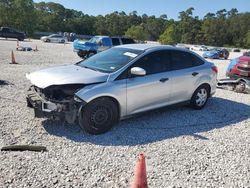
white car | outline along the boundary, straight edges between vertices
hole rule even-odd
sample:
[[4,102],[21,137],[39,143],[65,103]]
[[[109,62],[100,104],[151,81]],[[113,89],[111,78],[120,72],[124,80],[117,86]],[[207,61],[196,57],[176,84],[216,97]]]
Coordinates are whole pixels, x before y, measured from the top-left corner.
[[41,37],[41,40],[44,42],[52,42],[61,43],[65,43],[66,39],[67,38],[63,38],[65,37],[59,34],[51,34],[53,35],[45,36]]

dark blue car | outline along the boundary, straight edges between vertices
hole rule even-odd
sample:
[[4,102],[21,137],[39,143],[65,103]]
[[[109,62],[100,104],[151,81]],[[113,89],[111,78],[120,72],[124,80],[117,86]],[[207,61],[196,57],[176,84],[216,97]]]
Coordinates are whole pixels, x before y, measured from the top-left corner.
[[205,58],[214,59],[218,59],[222,58],[224,59],[228,59],[229,54],[228,50],[224,49],[212,49],[214,50],[204,52],[203,57]]

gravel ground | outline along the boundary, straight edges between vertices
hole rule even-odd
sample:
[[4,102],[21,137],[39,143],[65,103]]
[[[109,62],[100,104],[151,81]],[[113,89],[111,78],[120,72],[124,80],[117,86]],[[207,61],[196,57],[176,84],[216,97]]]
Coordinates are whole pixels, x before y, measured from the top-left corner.
[[[90,135],[84,132],[76,125],[70,125],[50,120],[34,118],[33,111],[26,107],[25,98],[26,91],[30,84],[25,77],[25,73],[45,67],[76,62],[80,59],[72,51],[72,45],[44,43],[34,40],[20,43],[24,46],[38,47],[39,52],[18,52],[14,51],[16,60],[20,65],[9,65],[11,50],[15,50],[16,41],[0,40],[0,80],[6,81],[0,85],[0,147],[11,144],[29,144],[47,146],[48,152],[32,152],[28,151],[20,152],[0,152],[0,187],[128,187],[131,181],[138,154],[143,151],[146,156],[148,183],[150,187],[250,187],[250,95],[235,93],[231,91],[219,90],[203,110],[196,111],[186,107],[180,107],[156,111],[137,117],[122,121],[110,131],[105,134],[97,136]],[[219,67],[219,78],[223,78],[229,60],[212,60]],[[231,53],[230,58],[237,57],[240,53]]]

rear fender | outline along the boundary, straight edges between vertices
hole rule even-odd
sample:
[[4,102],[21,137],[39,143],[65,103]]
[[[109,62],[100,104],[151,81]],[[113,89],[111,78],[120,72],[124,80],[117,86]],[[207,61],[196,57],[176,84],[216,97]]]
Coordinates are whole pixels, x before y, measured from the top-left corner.
[[217,82],[216,77],[214,77],[207,75],[205,75],[201,77],[196,81],[195,85],[199,86],[196,88],[195,87],[192,93],[194,93],[196,89],[200,86],[204,84],[208,84],[209,85],[211,90],[210,89],[210,94],[213,93],[215,93],[216,87]]

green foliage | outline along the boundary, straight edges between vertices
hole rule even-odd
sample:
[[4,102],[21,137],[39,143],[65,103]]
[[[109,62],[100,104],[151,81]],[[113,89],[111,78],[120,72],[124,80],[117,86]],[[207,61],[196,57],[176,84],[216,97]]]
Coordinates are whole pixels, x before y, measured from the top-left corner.
[[246,48],[250,48],[250,31],[248,31],[245,36],[244,40],[245,46]]
[[133,26],[128,29],[125,33],[125,37],[126,36],[136,39],[140,41],[145,41],[147,38],[146,33],[145,35],[144,28],[140,25],[136,26]]
[[172,45],[177,43],[179,42],[177,33],[177,29],[175,25],[171,25],[167,27],[167,28],[161,36],[160,35],[159,42],[162,44],[168,44]]
[[250,12],[240,13],[234,8],[228,11],[224,9],[218,11],[214,13],[208,13],[201,19],[193,15],[194,8],[192,7],[180,12],[178,22],[172,19],[168,20],[166,13],[159,17],[149,16],[146,14],[139,16],[136,11],[127,14],[124,12],[115,12],[102,16],[90,16],[80,11],[65,8],[63,5],[52,2],[44,2],[34,3],[33,0],[0,0],[0,26],[9,26],[24,31],[31,36],[34,31],[51,32],[73,32],[81,34],[94,35],[120,35],[118,36],[126,35],[138,40],[158,40],[164,44],[184,43],[197,44],[201,44],[219,46],[250,47]]
[[14,27],[18,29],[26,31],[29,34],[33,32],[34,27],[36,19],[34,9],[34,5],[32,0],[1,0],[0,3],[0,25],[5,26],[9,26]]

